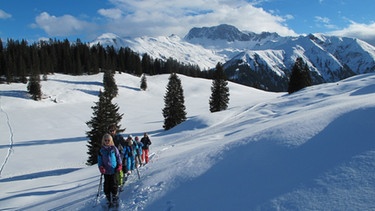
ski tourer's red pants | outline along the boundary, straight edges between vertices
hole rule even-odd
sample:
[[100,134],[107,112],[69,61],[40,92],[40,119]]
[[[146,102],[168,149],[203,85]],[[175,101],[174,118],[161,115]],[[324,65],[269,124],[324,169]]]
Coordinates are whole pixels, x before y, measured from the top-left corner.
[[148,163],[149,161],[149,149],[142,149],[142,163]]

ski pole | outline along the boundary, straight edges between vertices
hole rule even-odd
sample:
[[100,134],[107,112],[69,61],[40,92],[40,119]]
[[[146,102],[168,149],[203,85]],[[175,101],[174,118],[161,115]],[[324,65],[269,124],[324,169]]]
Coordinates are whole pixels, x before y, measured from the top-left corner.
[[96,197],[96,206],[98,204],[98,200],[100,193],[102,185],[102,182],[103,174],[101,174],[99,185],[98,190]]
[[140,175],[138,167],[136,167],[137,174],[138,176],[139,181],[140,179]]
[[138,156],[135,158],[139,158],[136,160],[138,160],[138,164],[137,166],[136,164],[136,169],[139,181],[140,179],[140,175],[138,165],[141,166],[139,165],[142,164],[140,156],[136,155]]

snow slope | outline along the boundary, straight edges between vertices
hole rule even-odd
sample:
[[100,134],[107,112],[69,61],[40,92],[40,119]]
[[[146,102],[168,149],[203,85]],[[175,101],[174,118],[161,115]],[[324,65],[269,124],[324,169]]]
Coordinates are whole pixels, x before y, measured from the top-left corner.
[[124,47],[130,47],[133,51],[137,52],[141,55],[146,53],[150,56],[155,59],[161,59],[165,61],[170,58],[177,59],[178,61],[186,64],[197,65],[199,66],[201,70],[207,70],[215,67],[218,62],[225,62],[225,58],[221,55],[216,54],[213,50],[205,48],[199,45],[195,45],[188,42],[184,41],[176,35],[154,37],[150,37],[146,36],[134,38],[135,39],[127,38],[122,38],[112,33],[106,33],[97,38],[97,39],[89,44],[92,46],[100,43],[103,46],[113,46],[117,49]]
[[[210,113],[208,107],[211,81],[181,76],[189,120],[168,131],[162,131],[163,119],[161,112],[168,75],[151,76],[147,78],[149,90],[145,92],[139,90],[140,78],[125,74],[116,74],[116,81],[119,88],[119,96],[115,99],[124,115],[122,125],[127,128],[123,135],[131,134],[140,136],[147,130],[153,142],[151,146],[152,160],[147,166],[141,168],[141,181],[133,174],[120,196],[122,210],[325,210],[371,210],[375,208],[375,144],[374,140],[375,110],[375,74],[360,75],[339,82],[310,87],[293,94],[264,92],[252,88],[230,83],[230,103],[228,111]],[[0,84],[0,156],[2,160],[0,176],[0,210],[102,210],[101,205],[94,207],[100,176],[96,166],[86,167],[87,151],[85,133],[88,129],[85,122],[91,119],[93,103],[98,100],[97,95],[101,86],[102,74],[89,76],[70,76],[57,74],[42,82],[42,89],[46,98],[38,103],[27,98],[25,84]],[[102,194],[99,198],[104,201]]]

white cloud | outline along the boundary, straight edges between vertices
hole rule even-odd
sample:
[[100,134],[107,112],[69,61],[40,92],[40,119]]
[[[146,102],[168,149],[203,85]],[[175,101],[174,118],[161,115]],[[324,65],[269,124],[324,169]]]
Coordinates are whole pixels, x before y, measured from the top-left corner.
[[41,28],[50,36],[63,36],[76,35],[85,31],[86,36],[91,38],[98,36],[102,33],[109,32],[114,33],[120,36],[129,36],[134,37],[145,36],[167,36],[171,34],[176,34],[183,38],[192,27],[215,26],[221,24],[228,24],[233,25],[241,30],[259,33],[266,31],[271,32],[276,32],[281,35],[286,36],[297,35],[294,31],[286,26],[286,21],[293,18],[293,16],[278,16],[265,11],[261,8],[255,7],[253,3],[242,0],[176,0],[172,2],[165,0],[109,0],[111,7],[98,9],[97,12],[102,18],[92,17],[93,22],[89,22],[70,15],[54,16],[46,12],[41,13],[35,18],[35,22],[31,26],[34,28]]
[[326,17],[316,16],[315,15],[315,20],[319,22],[325,23],[326,24],[330,23],[330,19]]
[[0,9],[0,19],[7,19],[12,17],[12,15]]
[[290,20],[294,19],[294,16],[290,14],[286,14],[288,15],[285,15],[285,19]]
[[331,20],[328,18],[327,17],[315,16],[315,22],[317,22],[318,26],[318,27],[322,27],[322,26],[329,29],[336,29],[337,27],[336,25],[332,24],[331,25]]
[[66,36],[76,34],[83,32],[87,32],[87,30],[91,30],[96,27],[95,26],[94,24],[84,21],[82,21],[70,15],[65,15],[58,17],[51,15],[46,12],[42,12],[42,13],[38,15],[35,19],[36,23],[32,24],[33,29],[34,28],[40,28],[44,30],[48,35],[53,36]]
[[296,33],[285,25],[286,20],[293,17],[283,17],[271,14],[265,11],[261,8],[254,7],[253,4],[242,0],[191,0],[187,1],[183,0],[168,1],[164,0],[143,1],[137,0],[111,0],[111,3],[123,14],[121,19],[112,20],[107,22],[106,27],[108,30],[121,36],[140,36],[145,35],[154,36],[176,34],[184,37],[190,28],[194,27],[219,25],[223,23],[233,25],[237,27],[241,30],[252,31],[258,33],[265,31],[276,32],[282,35],[296,35]]
[[113,19],[117,19],[121,18],[122,14],[122,11],[120,9],[116,8],[112,9],[100,9],[99,8],[98,13],[101,15],[105,17]]
[[355,37],[365,41],[375,46],[375,22],[373,22],[369,24],[357,23],[351,20],[351,24],[347,27],[343,29],[329,32],[329,34],[333,35],[351,37]]

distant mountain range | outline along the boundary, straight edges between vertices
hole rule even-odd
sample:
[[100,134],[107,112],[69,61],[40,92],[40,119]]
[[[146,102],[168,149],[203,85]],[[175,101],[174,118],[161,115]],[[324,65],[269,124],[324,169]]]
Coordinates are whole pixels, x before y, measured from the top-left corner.
[[170,57],[184,63],[198,65],[202,70],[214,68],[218,62],[223,63],[228,78],[233,81],[271,91],[287,91],[288,77],[292,67],[297,57],[302,57],[309,67],[314,83],[334,82],[355,75],[375,71],[375,47],[361,40],[354,38],[331,36],[320,34],[312,34],[295,37],[284,37],[274,33],[265,32],[258,34],[251,32],[244,32],[231,25],[222,24],[212,27],[192,28],[183,39],[175,35],[154,37],[122,38],[114,34],[103,34],[90,44],[112,45],[117,48],[126,46],[141,54],[146,53],[154,58],[166,59]]

